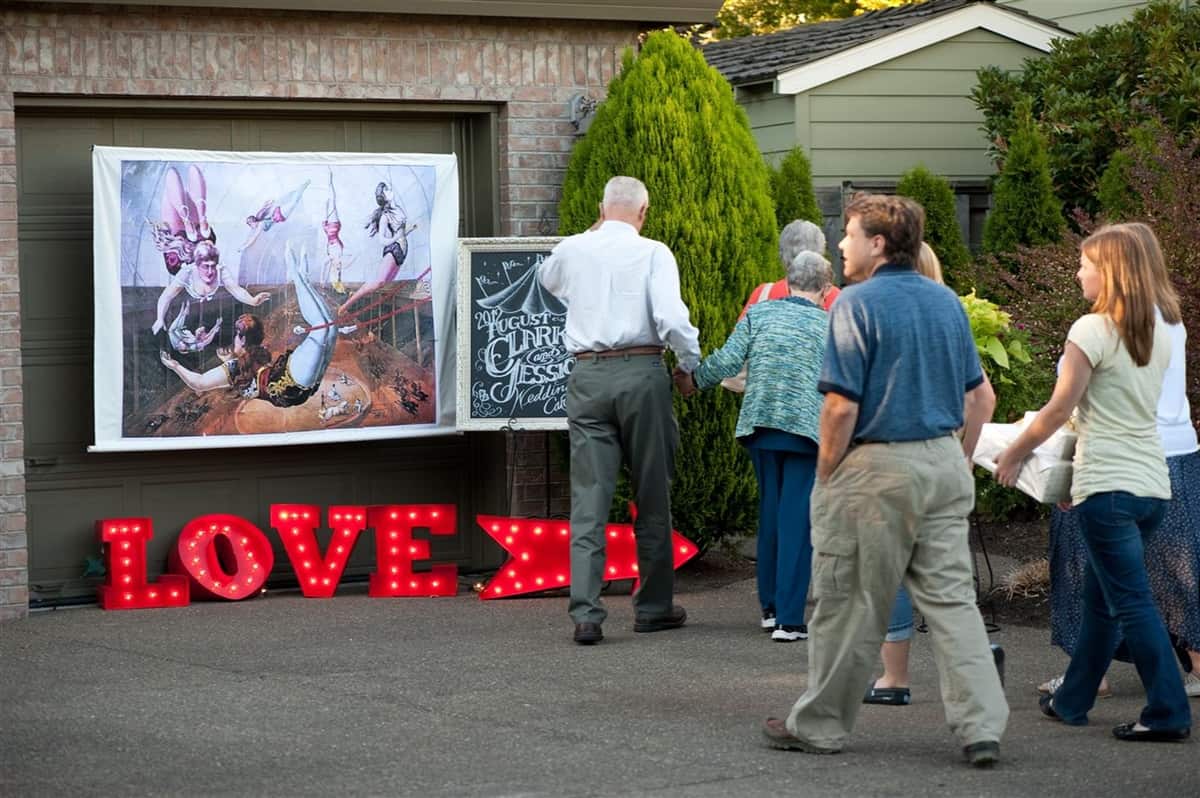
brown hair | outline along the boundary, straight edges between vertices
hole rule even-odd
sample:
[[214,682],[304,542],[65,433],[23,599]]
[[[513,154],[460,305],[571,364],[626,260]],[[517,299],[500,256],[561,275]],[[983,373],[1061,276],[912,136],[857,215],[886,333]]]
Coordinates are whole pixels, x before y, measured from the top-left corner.
[[260,369],[271,364],[272,358],[270,353],[263,345],[264,333],[261,321],[249,313],[240,315],[235,321],[234,326],[235,333],[241,334],[245,343],[242,351],[236,355],[237,365],[236,376],[231,386],[240,390],[251,385],[255,380]]
[[918,257],[916,262],[915,269],[919,274],[940,284],[944,284],[944,278],[940,262],[935,252],[929,244],[923,241],[920,246]]
[[[1153,335],[1156,322],[1155,306],[1165,294],[1158,276],[1167,274],[1161,249],[1151,229],[1140,223],[1103,226],[1082,242],[1080,251],[1096,266],[1101,276],[1101,287],[1092,307],[1092,312],[1106,315],[1110,318],[1133,361],[1139,368],[1149,362],[1153,347]],[[1171,311],[1179,318],[1178,299],[1174,298],[1174,307],[1163,308],[1164,320]]]
[[885,239],[884,253],[890,263],[915,268],[924,231],[925,213],[921,205],[907,197],[873,194],[862,194],[854,197],[844,211],[844,220],[847,224],[852,217],[858,217],[860,225],[868,237],[881,236]]
[[262,345],[265,336],[262,325],[259,319],[253,315],[248,313],[244,313],[235,320],[234,327],[235,333],[241,334],[247,347]]

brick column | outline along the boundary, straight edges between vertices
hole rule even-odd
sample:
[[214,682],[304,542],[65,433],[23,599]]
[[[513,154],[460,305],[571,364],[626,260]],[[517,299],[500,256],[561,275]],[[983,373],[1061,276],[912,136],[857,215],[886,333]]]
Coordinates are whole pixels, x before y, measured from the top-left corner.
[[16,160],[13,94],[3,89],[0,93],[0,621],[25,616],[29,598],[28,584],[23,445],[23,405],[20,345],[20,306],[17,243]]

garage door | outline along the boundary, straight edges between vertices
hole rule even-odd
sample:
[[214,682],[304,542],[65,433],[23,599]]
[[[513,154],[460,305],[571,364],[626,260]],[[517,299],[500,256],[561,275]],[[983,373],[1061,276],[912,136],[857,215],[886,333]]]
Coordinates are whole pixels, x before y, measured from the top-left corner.
[[[270,503],[361,504],[426,501],[456,504],[460,511],[459,535],[432,541],[433,558],[467,567],[494,565],[495,551],[468,523],[475,513],[505,510],[502,439],[484,435],[314,446],[129,454],[86,454],[92,433],[92,264],[91,149],[94,144],[244,151],[451,152],[459,154],[462,234],[493,235],[493,121],[490,113],[355,113],[320,111],[270,114],[218,109],[199,114],[166,110],[106,111],[17,108],[18,221],[30,589],[33,606],[90,599],[99,583],[94,521],[114,517],[149,517],[156,530],[148,552],[152,578],[165,567],[167,547],[188,519],[210,512],[235,513],[267,529]],[[347,570],[347,578],[364,577],[373,567],[373,539],[362,536]],[[288,585],[293,576],[281,546],[270,585]]]

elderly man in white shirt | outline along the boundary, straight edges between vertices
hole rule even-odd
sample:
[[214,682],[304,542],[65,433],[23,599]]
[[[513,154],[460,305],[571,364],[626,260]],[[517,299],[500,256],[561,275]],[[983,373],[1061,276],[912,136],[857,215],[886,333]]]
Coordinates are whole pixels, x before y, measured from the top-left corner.
[[604,531],[623,455],[630,468],[636,497],[639,589],[634,593],[635,632],[652,632],[681,627],[686,619],[685,609],[673,603],[674,573],[671,540],[670,486],[679,434],[672,409],[671,380],[661,357],[665,346],[675,351],[681,370],[689,374],[700,363],[698,333],[681,298],[677,262],[667,245],[640,236],[649,202],[647,188],[636,178],[617,176],[606,184],[598,222],[587,232],[564,239],[539,268],[540,283],[566,305],[565,346],[577,359],[569,380],[566,403],[571,445],[571,579],[569,613],[575,623],[574,642],[585,645],[599,643],[607,612],[600,598],[604,574],[606,541]]

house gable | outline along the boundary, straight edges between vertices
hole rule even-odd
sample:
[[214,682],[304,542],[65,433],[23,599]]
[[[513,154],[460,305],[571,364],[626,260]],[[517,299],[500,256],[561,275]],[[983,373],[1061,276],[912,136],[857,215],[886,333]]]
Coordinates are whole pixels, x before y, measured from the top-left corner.
[[1053,39],[1070,34],[1066,30],[1028,16],[1009,12],[989,3],[976,3],[934,17],[918,24],[798,67],[779,73],[775,81],[775,91],[780,94],[799,94],[831,82],[916,52],[973,30],[981,29],[1042,52],[1048,52]]

